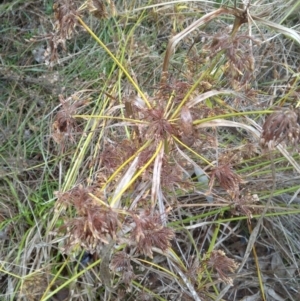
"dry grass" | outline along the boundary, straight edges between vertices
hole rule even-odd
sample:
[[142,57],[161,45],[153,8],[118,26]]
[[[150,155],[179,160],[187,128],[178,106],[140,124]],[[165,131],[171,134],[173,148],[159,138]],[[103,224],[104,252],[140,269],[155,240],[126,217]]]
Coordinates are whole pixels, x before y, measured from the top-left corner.
[[3,21],[1,41],[1,73],[3,92],[1,96],[1,160],[0,173],[1,271],[0,290],[3,300],[250,300],[298,300],[300,288],[299,275],[299,172],[300,113],[299,108],[299,27],[296,21],[299,16],[299,4],[295,1],[252,4],[210,2],[114,1],[90,0],[85,2],[59,0],[52,6],[45,1],[41,6],[21,1],[1,4]]

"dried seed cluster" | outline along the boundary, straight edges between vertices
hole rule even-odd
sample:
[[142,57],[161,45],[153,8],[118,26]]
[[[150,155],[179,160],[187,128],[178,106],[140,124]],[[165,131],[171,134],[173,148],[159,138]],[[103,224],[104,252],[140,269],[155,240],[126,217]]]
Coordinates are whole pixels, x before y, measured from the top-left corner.
[[288,109],[279,109],[270,115],[268,117],[263,125],[263,129],[260,143],[265,147],[267,147],[270,149],[274,148],[277,144],[283,143],[287,145],[297,146],[300,140],[300,133],[299,110],[290,108]]

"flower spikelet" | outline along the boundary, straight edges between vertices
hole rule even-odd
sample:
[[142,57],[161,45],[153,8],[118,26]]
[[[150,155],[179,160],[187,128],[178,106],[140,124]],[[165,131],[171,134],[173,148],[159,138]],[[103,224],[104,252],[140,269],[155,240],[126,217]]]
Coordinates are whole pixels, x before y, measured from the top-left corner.
[[210,188],[212,188],[214,184],[216,178],[219,182],[221,187],[225,189],[230,195],[233,199],[234,198],[239,194],[239,184],[242,183],[242,178],[235,173],[234,172],[229,164],[223,164],[225,165],[220,165],[213,169],[211,176],[210,183]]
[[151,214],[147,211],[143,211],[140,215],[132,215],[135,223],[135,227],[132,232],[131,240],[137,244],[137,248],[139,252],[143,254],[152,258],[153,256],[152,248],[155,247],[160,249],[165,252],[170,246],[170,242],[174,237],[174,232],[170,229],[162,225],[161,220],[159,214]]
[[270,150],[275,146],[280,143],[290,144],[296,146],[300,139],[300,126],[298,122],[298,115],[294,110],[290,109],[280,109],[269,115],[264,124],[262,129],[262,133],[260,142],[263,147],[267,146]]
[[145,116],[146,114],[146,120],[149,121],[149,125],[147,130],[144,136],[148,139],[154,138],[157,140],[165,139],[166,138],[170,135],[175,134],[175,130],[171,123],[164,117],[164,111],[163,109],[159,107],[160,108],[155,108],[147,110]]
[[59,95],[59,99],[61,104],[61,109],[56,113],[55,120],[52,126],[53,132],[52,137],[56,143],[64,145],[65,141],[68,140],[75,143],[74,137],[74,133],[83,131],[77,124],[76,120],[72,116],[80,107],[84,106],[87,102],[86,100],[78,100],[76,95],[71,96],[66,99],[61,95]]
[[242,194],[242,193],[233,200],[234,202],[234,213],[238,215],[241,214],[246,215],[248,219],[248,223],[250,224],[252,217],[252,213],[254,210],[253,204],[254,205],[260,200],[256,194],[251,194],[250,192],[246,192],[248,193]]
[[211,252],[210,257],[208,261],[208,267],[213,268],[218,274],[221,280],[225,282],[227,284],[233,285],[233,279],[227,275],[228,272],[233,274],[238,267],[240,265],[235,261],[234,260],[227,257],[225,253],[221,250],[215,250]]
[[76,209],[76,217],[65,219],[64,225],[60,229],[61,232],[68,235],[68,242],[66,247],[66,251],[75,245],[80,245],[92,253],[94,252],[98,244],[106,243],[107,245],[109,236],[115,239],[116,233],[120,227],[120,219],[116,211],[109,207],[98,203],[89,195],[93,191],[93,187],[84,187],[80,186],[74,188],[71,190],[60,195],[58,202],[65,205],[70,205]]
[[58,1],[54,4],[55,20],[56,18],[55,26],[58,33],[59,31],[60,39],[66,41],[64,40],[69,39],[72,37],[76,27],[78,23],[76,17],[78,15],[79,15],[75,5],[75,2],[71,0],[72,1],[68,0],[69,1]]
[[124,284],[128,287],[133,279],[134,279],[135,275],[133,271],[133,268],[130,262],[130,257],[126,252],[122,251],[115,253],[112,259],[110,265],[111,270],[116,273],[120,273],[122,276],[122,280]]
[[104,19],[108,17],[108,15],[103,1],[101,0],[88,0],[87,3],[88,10],[97,18],[100,19]]

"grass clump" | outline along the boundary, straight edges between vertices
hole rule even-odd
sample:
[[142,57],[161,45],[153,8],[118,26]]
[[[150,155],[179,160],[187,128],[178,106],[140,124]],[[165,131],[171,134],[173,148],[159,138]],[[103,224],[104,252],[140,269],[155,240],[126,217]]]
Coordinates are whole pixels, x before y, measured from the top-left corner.
[[[254,4],[195,2],[178,2],[174,3],[131,1],[61,1],[54,2],[52,25],[46,19],[28,33],[27,41],[34,50],[13,55],[6,53],[1,75],[7,84],[2,98],[7,102],[0,121],[6,127],[2,149],[1,194],[6,203],[1,203],[2,253],[2,292],[4,300],[171,300],[240,300],[247,297],[253,300],[296,300],[299,288],[298,274],[299,241],[297,237],[299,218],[299,163],[300,117],[298,99],[297,51],[300,41],[297,25],[293,25],[290,8],[281,3],[281,10],[266,1],[259,7]],[[29,13],[50,11],[47,6],[28,9]],[[152,39],[167,38],[166,49]],[[6,6],[3,16],[9,19],[11,12]],[[5,32],[19,30],[17,22],[14,29],[4,27]],[[14,49],[14,43],[4,43],[6,49]],[[23,4],[15,3],[16,13],[23,8]],[[34,98],[33,104],[28,104],[28,97]],[[272,56],[265,56],[273,46]],[[43,32],[34,32],[43,25]],[[20,11],[20,21],[25,21]]]

